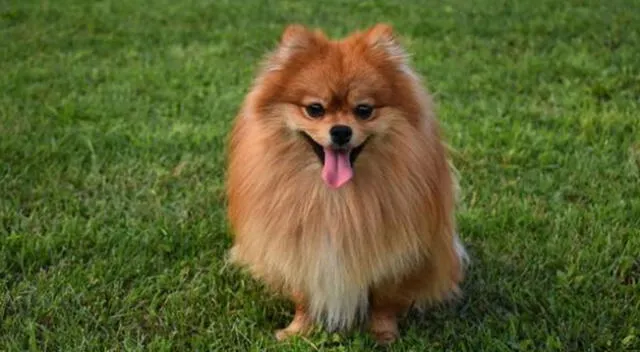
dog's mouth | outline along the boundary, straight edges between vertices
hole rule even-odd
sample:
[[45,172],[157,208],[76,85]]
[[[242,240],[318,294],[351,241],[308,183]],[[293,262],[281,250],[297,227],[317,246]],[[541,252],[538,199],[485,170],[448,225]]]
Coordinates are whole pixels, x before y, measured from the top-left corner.
[[[325,148],[317,142],[305,132],[300,132],[300,133],[312,148],[312,149],[319,159],[323,166],[325,162]],[[335,152],[340,153],[348,153],[351,166],[353,165],[364,148],[365,144],[367,143],[368,139],[361,144],[357,147],[349,149],[340,149],[332,148]]]
[[323,166],[322,177],[326,184],[333,188],[339,188],[352,179],[353,175],[353,166],[366,144],[368,139],[355,148],[343,148],[325,147],[316,142],[313,138],[306,133],[302,131],[300,133],[310,145]]

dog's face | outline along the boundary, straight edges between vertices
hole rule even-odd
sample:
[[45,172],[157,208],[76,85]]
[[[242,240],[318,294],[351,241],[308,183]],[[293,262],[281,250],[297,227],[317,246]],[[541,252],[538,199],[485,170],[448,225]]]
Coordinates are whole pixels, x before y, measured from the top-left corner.
[[395,124],[416,123],[411,119],[417,119],[419,114],[408,80],[412,79],[412,73],[406,65],[402,50],[395,41],[390,26],[378,25],[364,32],[356,33],[340,41],[330,41],[320,32],[313,32],[294,24],[285,30],[279,47],[267,64],[265,79],[275,86],[265,104],[277,107],[277,116],[283,119],[286,126],[300,137],[315,154],[322,165],[322,177],[328,186],[339,189],[353,177],[353,167],[364,148],[370,148],[381,141],[377,138],[390,132]]

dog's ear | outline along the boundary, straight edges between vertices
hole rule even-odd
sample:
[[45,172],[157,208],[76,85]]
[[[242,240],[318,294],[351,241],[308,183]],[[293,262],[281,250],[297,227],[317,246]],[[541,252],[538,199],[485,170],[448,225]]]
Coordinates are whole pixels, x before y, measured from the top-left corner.
[[378,23],[371,27],[365,31],[365,36],[368,42],[371,46],[386,45],[390,45],[395,43],[395,38],[394,31],[392,26],[386,23]]
[[311,39],[313,34],[308,28],[303,25],[299,24],[289,24],[284,30],[281,36],[280,42],[280,46],[303,46],[308,43]]
[[367,44],[373,49],[382,51],[392,59],[402,63],[406,62],[407,55],[404,49],[397,39],[392,26],[385,23],[378,23],[364,32],[364,37]]
[[289,24],[284,30],[281,36],[279,47],[280,50],[292,50],[307,49],[314,45],[319,44],[327,40],[325,34],[319,29],[312,30],[300,24]]
[[313,31],[306,27],[300,24],[290,24],[283,30],[278,46],[269,59],[267,65],[268,70],[278,70],[292,57],[297,53],[311,48],[316,45],[319,45],[322,41],[326,41],[326,36],[319,30]]

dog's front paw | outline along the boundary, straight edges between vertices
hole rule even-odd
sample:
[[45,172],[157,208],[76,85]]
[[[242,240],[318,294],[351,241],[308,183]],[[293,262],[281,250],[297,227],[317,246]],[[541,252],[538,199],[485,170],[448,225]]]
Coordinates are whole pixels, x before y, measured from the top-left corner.
[[379,346],[380,345],[385,346],[391,344],[399,338],[399,331],[397,321],[397,317],[393,314],[377,312],[374,311],[372,316],[370,328],[370,332],[373,338]]
[[275,338],[279,341],[283,341],[287,339],[296,335],[302,335],[306,334],[311,330],[312,326],[310,318],[306,314],[305,310],[298,309],[295,314],[294,318],[286,328],[275,331]]
[[397,340],[399,336],[397,330],[388,330],[384,331],[372,331],[372,336],[378,345],[380,345],[384,346],[389,345]]
[[277,341],[283,341],[295,335],[299,334],[299,331],[297,331],[287,328],[283,329],[277,330],[275,332],[275,337]]

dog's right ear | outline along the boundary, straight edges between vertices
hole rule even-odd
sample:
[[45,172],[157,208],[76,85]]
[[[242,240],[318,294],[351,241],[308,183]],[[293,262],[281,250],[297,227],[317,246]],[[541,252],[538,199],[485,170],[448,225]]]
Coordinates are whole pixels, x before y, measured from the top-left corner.
[[298,52],[308,49],[326,39],[325,35],[321,31],[317,30],[313,31],[306,27],[300,24],[289,24],[284,30],[281,36],[280,41],[276,49],[269,58],[267,65],[267,69],[270,71],[280,70],[287,61]]
[[312,31],[308,28],[300,24],[289,24],[284,30],[281,36],[279,47],[278,49],[282,51],[294,52],[298,50],[308,49],[313,46],[319,44],[327,39],[323,32],[318,29]]
[[303,46],[311,40],[313,33],[308,29],[304,26],[300,24],[289,24],[284,30],[281,36],[280,42],[280,46],[290,47],[293,46]]

